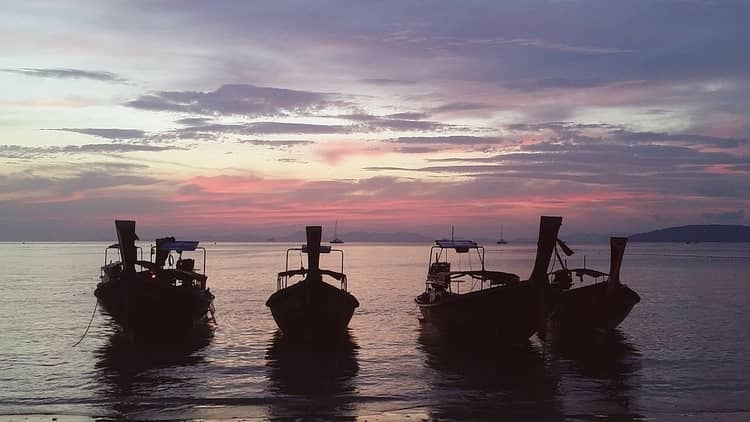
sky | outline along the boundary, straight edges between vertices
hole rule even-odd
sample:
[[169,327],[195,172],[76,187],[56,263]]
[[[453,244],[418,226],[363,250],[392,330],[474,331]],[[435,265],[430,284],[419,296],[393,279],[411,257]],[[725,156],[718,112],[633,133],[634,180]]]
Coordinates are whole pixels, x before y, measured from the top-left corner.
[[683,224],[750,224],[750,2],[701,0],[412,1],[116,1],[9,1],[0,12],[0,240],[113,239],[115,218],[136,219],[141,237],[172,234],[224,239],[259,239],[301,230],[304,225],[319,224],[329,233],[337,220],[340,232],[409,232],[432,236],[449,233],[452,225],[463,237],[498,235],[502,224],[506,238],[534,237],[540,215],[563,215],[563,234],[627,234]]

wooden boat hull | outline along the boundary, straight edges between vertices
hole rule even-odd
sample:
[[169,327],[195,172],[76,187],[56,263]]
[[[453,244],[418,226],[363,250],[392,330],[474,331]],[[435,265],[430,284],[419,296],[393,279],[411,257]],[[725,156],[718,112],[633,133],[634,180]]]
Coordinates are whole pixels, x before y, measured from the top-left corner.
[[210,291],[197,288],[193,286],[171,286],[150,278],[145,274],[139,273],[131,277],[99,283],[94,293],[105,312],[125,331],[140,335],[179,336],[188,333],[197,324],[208,322],[208,316],[214,297]]
[[523,282],[515,284],[499,286],[463,294],[449,294],[431,303],[423,293],[416,300],[425,322],[435,326],[440,332],[450,336],[503,341],[510,342],[527,340],[537,331],[542,313],[542,293],[530,282]]
[[284,334],[290,337],[311,339],[315,338],[340,336],[345,334],[354,311],[359,305],[355,297],[347,292],[321,281],[312,282],[305,280],[275,292],[266,302],[278,326]]
[[549,318],[553,327],[566,331],[609,330],[616,328],[629,314],[632,309],[640,300],[640,296],[634,291],[625,285],[618,283],[608,295],[606,282],[595,284],[554,293],[557,297],[550,300],[554,303]]

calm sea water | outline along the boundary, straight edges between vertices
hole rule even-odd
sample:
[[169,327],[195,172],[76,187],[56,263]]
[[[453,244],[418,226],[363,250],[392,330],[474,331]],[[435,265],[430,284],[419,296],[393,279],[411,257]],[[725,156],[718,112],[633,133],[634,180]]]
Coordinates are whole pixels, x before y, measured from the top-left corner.
[[[106,242],[75,243],[0,243],[0,413],[4,418],[62,420],[85,418],[156,420],[315,417],[322,419],[411,420],[430,419],[484,420],[551,419],[588,420],[601,418],[675,420],[691,417],[697,420],[750,420],[750,244],[629,244],[622,272],[623,280],[643,297],[619,330],[611,335],[579,340],[548,338],[497,350],[446,343],[420,322],[413,298],[422,291],[429,245],[377,244],[343,244],[350,290],[362,303],[353,316],[349,341],[325,349],[293,347],[280,336],[264,300],[276,289],[275,273],[283,269],[287,244],[207,243],[209,285],[216,296],[218,326],[182,344],[154,346],[130,343],[116,334],[107,318],[97,310],[87,337],[76,347],[71,347],[86,329],[95,303],[94,292]],[[487,253],[488,268],[529,275],[533,258],[533,245],[491,246]],[[574,265],[586,254],[588,266],[607,270],[609,253],[607,245],[578,247]],[[337,268],[324,259],[323,266]]]

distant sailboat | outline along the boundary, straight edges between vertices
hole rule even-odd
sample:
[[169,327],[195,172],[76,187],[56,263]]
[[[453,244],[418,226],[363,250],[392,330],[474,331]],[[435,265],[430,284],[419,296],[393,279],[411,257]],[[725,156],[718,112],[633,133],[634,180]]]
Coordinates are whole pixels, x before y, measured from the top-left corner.
[[495,243],[498,244],[505,244],[509,243],[503,238],[503,226],[501,223],[501,234],[500,239]]
[[337,236],[337,221],[335,221],[334,230],[334,234],[333,238],[330,242],[330,243],[335,244],[340,244],[345,242]]

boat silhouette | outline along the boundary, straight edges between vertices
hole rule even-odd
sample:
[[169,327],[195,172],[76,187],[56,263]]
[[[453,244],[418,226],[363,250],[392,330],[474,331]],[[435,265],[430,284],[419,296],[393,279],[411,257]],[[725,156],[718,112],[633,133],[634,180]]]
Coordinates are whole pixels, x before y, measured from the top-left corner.
[[[431,250],[425,291],[415,299],[425,322],[432,324],[447,335],[487,340],[512,342],[526,340],[533,335],[544,321],[544,301],[549,282],[547,272],[562,217],[541,216],[535,264],[530,278],[522,282],[517,274],[486,270],[484,263],[484,248],[473,241],[448,239],[436,241]],[[480,270],[452,270],[447,255],[452,252],[457,256],[473,253],[479,259]],[[461,292],[461,283],[467,283],[470,287]]]
[[335,221],[334,228],[334,233],[333,237],[330,242],[330,243],[335,244],[341,244],[345,242],[337,236],[337,221]]
[[[151,250],[149,262],[137,258],[139,248],[134,244],[138,238],[135,231],[135,221],[117,220],[115,225],[119,242],[105,249],[105,265],[101,267],[101,281],[97,286],[94,293],[105,312],[125,331],[135,335],[181,336],[192,330],[195,325],[210,321],[214,313],[213,301],[214,296],[206,286],[207,280],[205,273],[206,250],[198,246],[199,241],[178,241],[171,237],[157,239]],[[183,257],[183,252],[203,251],[203,267],[199,270],[195,268],[195,259]],[[109,249],[119,249],[120,261],[107,262]],[[177,253],[177,260],[171,253]]]
[[[266,303],[271,310],[274,320],[285,335],[298,338],[315,338],[336,337],[344,334],[355,309],[360,305],[357,299],[347,291],[347,278],[343,271],[343,251],[331,248],[328,244],[322,247],[320,243],[322,230],[321,226],[308,226],[306,229],[307,243],[301,247],[288,249],[286,255],[286,270],[277,274],[277,291],[270,296]],[[341,256],[340,272],[323,269],[319,267],[320,254],[338,252]],[[308,268],[289,270],[289,254],[292,250],[308,256]],[[323,275],[340,282],[339,288],[323,281]],[[297,276],[305,277],[301,281],[291,284],[292,279]]]
[[[563,331],[612,330],[622,323],[636,304],[640,301],[640,297],[636,292],[620,281],[620,271],[627,242],[626,237],[610,237],[610,269],[608,273],[588,268],[584,267],[580,268],[568,268],[566,262],[555,248],[556,257],[562,268],[550,274],[552,278],[548,300],[552,304],[548,318],[552,326]],[[568,257],[574,253],[564,242],[558,239],[557,244]],[[589,278],[594,283],[576,287],[573,282],[573,276],[578,277],[580,283]]]
[[503,226],[501,223],[500,239],[495,243],[501,245],[509,243],[504,239],[503,234]]

